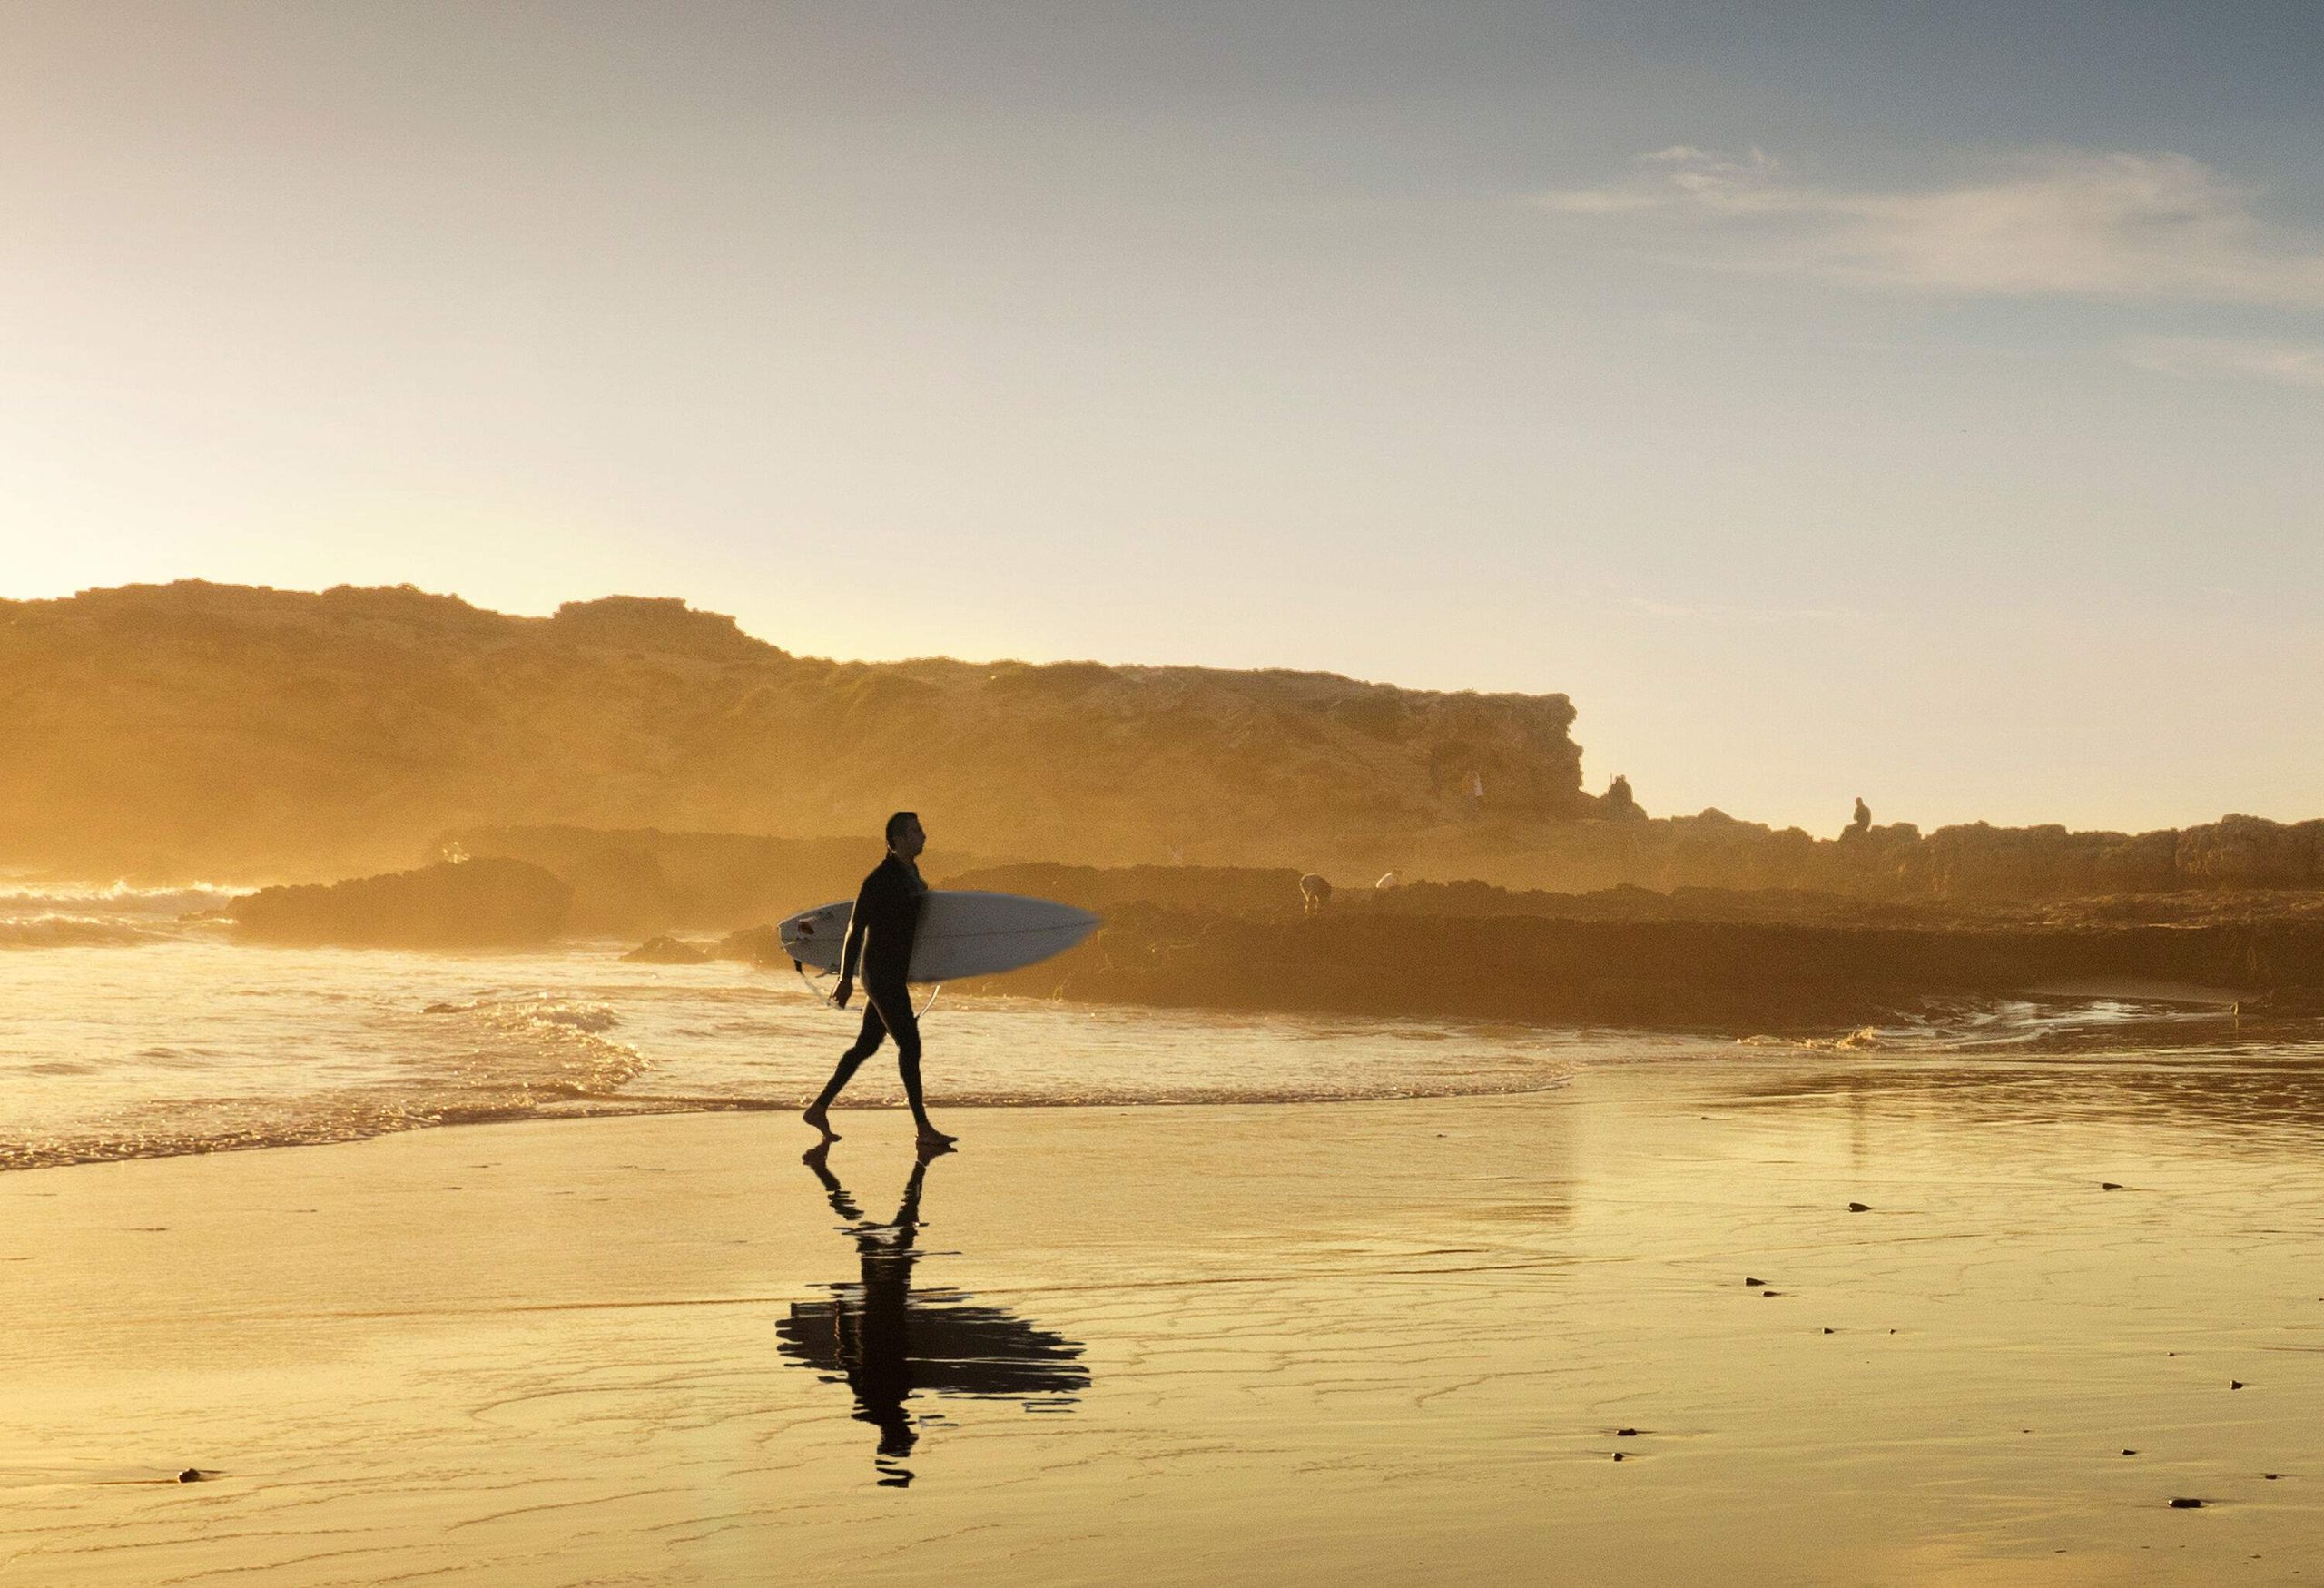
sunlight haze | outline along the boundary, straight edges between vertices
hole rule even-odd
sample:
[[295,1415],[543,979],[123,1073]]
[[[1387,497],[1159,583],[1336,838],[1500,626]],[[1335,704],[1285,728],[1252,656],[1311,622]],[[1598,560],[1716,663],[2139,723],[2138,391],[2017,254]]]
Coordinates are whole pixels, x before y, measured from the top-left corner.
[[2312,7],[1958,6],[1882,22],[1851,5],[393,5],[15,4],[0,12],[0,196],[11,217],[0,375],[0,597],[190,577],[300,588],[404,582],[518,614],[612,593],[678,596],[791,651],[847,657],[1068,658],[1321,669],[1420,687],[1567,693],[1591,791],[1624,772],[1657,816],[1705,808],[1831,833],[1859,793],[1887,820],[2143,827],[2319,811],[2324,466],[2324,168],[2313,105],[2324,28]]

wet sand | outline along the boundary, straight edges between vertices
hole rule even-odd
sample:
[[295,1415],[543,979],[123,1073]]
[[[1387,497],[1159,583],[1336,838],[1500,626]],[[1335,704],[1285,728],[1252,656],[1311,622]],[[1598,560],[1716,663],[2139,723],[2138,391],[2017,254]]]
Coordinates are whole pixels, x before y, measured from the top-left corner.
[[361,1143],[0,1176],[0,1584],[927,1583],[1692,1582],[2073,1583],[2286,1583],[2324,1576],[2324,1157],[2307,1087],[2186,1067],[1935,1063],[1740,1052],[1733,1063],[1606,1065],[1536,1096],[1391,1104],[954,1111],[965,1149],[928,1166],[910,1239],[892,1224],[912,1170],[902,1115],[842,1112],[827,1186],[798,1159],[806,1133],[764,1114],[548,1122],[419,1132]]

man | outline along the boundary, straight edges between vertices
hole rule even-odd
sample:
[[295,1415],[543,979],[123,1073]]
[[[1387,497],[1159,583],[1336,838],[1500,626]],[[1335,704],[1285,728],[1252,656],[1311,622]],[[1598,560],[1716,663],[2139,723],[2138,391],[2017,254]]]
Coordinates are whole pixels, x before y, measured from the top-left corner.
[[829,1126],[828,1110],[854,1073],[889,1035],[895,1039],[900,1072],[922,1148],[942,1148],[957,1139],[936,1129],[924,1107],[920,1066],[921,1045],[907,979],[920,913],[927,890],[914,862],[925,847],[925,833],[914,812],[892,814],[886,824],[887,855],[864,880],[852,912],[834,1002],[843,1010],[851,999],[860,964],[867,1002],[858,1040],[841,1058],[829,1082],[802,1117],[828,1140],[839,1139]]

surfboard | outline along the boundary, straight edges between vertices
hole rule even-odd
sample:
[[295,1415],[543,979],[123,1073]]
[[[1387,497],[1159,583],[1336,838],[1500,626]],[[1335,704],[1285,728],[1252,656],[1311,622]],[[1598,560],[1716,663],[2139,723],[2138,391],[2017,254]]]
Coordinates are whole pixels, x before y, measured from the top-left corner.
[[[1000,972],[1035,964],[1078,944],[1101,924],[1100,917],[1078,908],[1031,897],[991,892],[932,890],[925,896],[908,978],[914,982],[936,982]],[[839,969],[853,901],[844,900],[797,913],[781,922],[777,929],[785,951],[801,964],[829,972]]]

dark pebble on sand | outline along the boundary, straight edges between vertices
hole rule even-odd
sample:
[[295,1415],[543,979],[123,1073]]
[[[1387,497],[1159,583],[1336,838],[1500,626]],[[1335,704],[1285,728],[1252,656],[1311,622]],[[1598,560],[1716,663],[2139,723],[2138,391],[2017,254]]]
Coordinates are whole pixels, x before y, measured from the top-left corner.
[[2283,1475],[2280,1473],[2266,1473],[2261,1475],[2267,1481],[2278,1481]]
[[2186,1497],[2173,1497],[2169,1502],[2171,1508],[2182,1509],[2202,1508],[2204,1502],[2199,1498]]
[[1827,1336],[1835,1334],[1836,1330],[1829,1327],[1822,1328],[1822,1334]]
[[1640,1433],[1636,1427],[1622,1427],[1615,1430],[1617,1436],[1623,1437],[1634,1437]]
[[1620,1451],[1613,1453],[1612,1459],[1618,1463],[1625,1459],[1625,1454]]
[[2246,1386],[2242,1381],[2230,1380],[2230,1390],[2239,1390]]
[[1749,1287],[1759,1287],[1768,1283],[1761,1278],[1747,1277],[1743,1282]]
[[189,1484],[202,1481],[204,1475],[198,1469],[189,1467],[179,1474],[176,1480],[182,1484]]
[[2123,1189],[2120,1183],[2112,1182],[2102,1182],[2102,1190],[2110,1191]]
[[1760,1292],[1763,1297],[1774,1297],[1783,1294],[1776,1289],[1768,1288]]
[[2132,1456],[2137,1455],[2137,1449],[2130,1447],[2126,1447],[2122,1450],[2122,1455],[2125,1456]]
[[1856,1213],[1872,1210],[1869,1205],[1853,1201],[1848,1204],[1848,1210],[1853,1213]]

